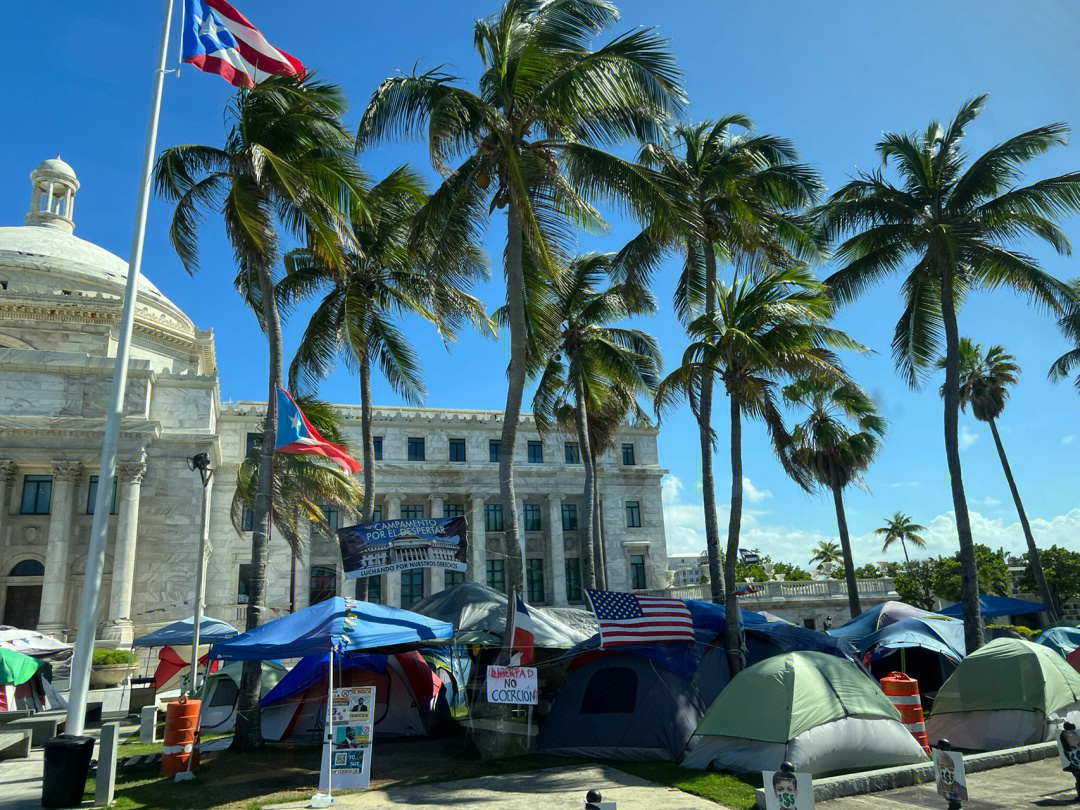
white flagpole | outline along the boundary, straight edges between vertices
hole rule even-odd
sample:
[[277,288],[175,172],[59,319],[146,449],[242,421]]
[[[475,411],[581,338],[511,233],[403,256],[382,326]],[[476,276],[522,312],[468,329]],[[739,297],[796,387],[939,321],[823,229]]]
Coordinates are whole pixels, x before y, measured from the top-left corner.
[[[173,0],[165,0],[161,35],[137,203],[110,401],[107,411],[98,480],[108,483],[115,474],[119,429],[123,411],[128,369],[128,360],[139,281],[153,165],[173,4]],[[76,628],[77,636],[71,668],[66,733],[78,736],[83,734],[91,661],[96,633],[96,618],[101,585],[109,510],[108,498],[112,488],[103,484],[98,488]]]

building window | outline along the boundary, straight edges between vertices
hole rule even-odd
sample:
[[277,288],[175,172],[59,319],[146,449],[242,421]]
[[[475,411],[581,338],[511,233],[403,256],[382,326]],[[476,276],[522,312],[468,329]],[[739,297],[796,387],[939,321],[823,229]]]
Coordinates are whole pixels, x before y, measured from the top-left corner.
[[377,604],[383,604],[382,587],[382,575],[376,575],[367,578],[367,602]]
[[640,528],[642,524],[641,521],[640,501],[627,501],[625,505],[626,513],[626,524],[628,528]]
[[401,606],[406,608],[418,602],[424,598],[423,577],[423,569],[412,569],[401,572]]
[[573,503],[566,503],[561,506],[562,514],[562,527],[564,531],[574,531],[578,530],[578,524],[577,505]]
[[408,443],[407,457],[409,461],[425,461],[425,438],[409,437]]
[[[93,515],[96,504],[99,476],[91,476],[89,480],[88,495],[86,510],[86,514]],[[111,504],[109,514],[117,514],[117,503],[116,499],[117,491],[117,478],[113,477]]]
[[466,445],[464,439],[457,439],[451,438],[449,441],[449,461],[454,462],[466,462]]
[[806,629],[815,630],[816,628],[816,621],[814,617],[809,618],[803,618],[803,624]]
[[424,506],[421,504],[408,504],[401,506],[401,519],[407,520],[424,519]]
[[646,583],[645,560],[644,555],[630,555],[630,577],[632,590],[641,590],[647,587]]
[[583,601],[583,596],[581,586],[581,570],[579,558],[566,558],[565,563],[566,595],[567,601],[572,603]]
[[373,448],[373,460],[380,461],[383,457],[383,441],[382,437],[377,436],[372,438]]
[[580,450],[578,443],[574,442],[565,442],[565,463],[570,464],[577,464],[581,463]]
[[526,560],[526,586],[527,602],[534,604],[542,603],[545,599],[544,578],[543,560],[539,558],[530,558]]
[[504,560],[486,560],[486,583],[488,587],[500,592],[505,592],[506,587],[505,580]]
[[443,518],[451,518],[464,517],[464,504],[456,503],[443,504]]
[[543,463],[543,445],[542,441],[534,441],[530,440],[527,445],[527,459],[528,463]]
[[263,434],[256,432],[248,432],[246,435],[245,456],[250,456],[257,451],[261,450],[263,438]]
[[621,448],[622,456],[622,465],[631,466],[635,465],[635,459],[634,444],[630,443],[624,443]]
[[493,463],[498,463],[501,458],[501,442],[497,440],[489,440],[489,461]]
[[309,604],[313,605],[332,598],[336,595],[337,587],[337,573],[335,567],[325,566],[311,566],[309,580]]
[[532,531],[537,532],[542,530],[540,505],[536,504],[524,504],[523,509],[523,517],[524,531]]
[[254,531],[254,515],[253,511],[247,507],[242,507],[241,526],[242,531]]
[[448,589],[464,582],[465,578],[465,572],[459,571],[445,570],[444,575],[444,589]]
[[337,508],[326,505],[319,506],[325,521],[333,531],[337,531],[340,527],[340,516],[339,511]]
[[23,482],[22,498],[20,514],[49,514],[51,498],[52,476],[46,475],[25,475]]
[[383,508],[380,504],[373,507],[371,522],[378,522],[383,520]]
[[254,568],[252,564],[248,563],[242,563],[238,565],[237,594],[237,604],[247,604],[253,588],[252,580],[254,572]]
[[485,504],[484,510],[485,526],[485,531],[490,532],[500,532],[504,531],[504,522],[503,509],[501,504]]

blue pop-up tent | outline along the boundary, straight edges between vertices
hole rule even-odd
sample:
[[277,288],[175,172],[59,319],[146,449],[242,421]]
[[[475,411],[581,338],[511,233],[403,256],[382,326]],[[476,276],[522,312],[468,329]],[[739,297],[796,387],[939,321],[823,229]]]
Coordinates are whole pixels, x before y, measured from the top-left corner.
[[[1008,597],[993,595],[980,595],[979,599],[981,616],[986,617],[993,617],[1034,614],[1048,610],[1047,606],[1042,603]],[[958,618],[962,618],[962,602],[957,602],[939,611],[944,615]]]
[[963,622],[949,617],[932,618],[926,617],[909,617],[889,625],[865,638],[858,650],[872,662],[898,649],[919,648],[943,655],[954,663],[958,663],[965,655],[966,647]]
[[1059,653],[1062,657],[1066,657],[1074,650],[1080,647],[1080,628],[1060,625],[1047,629],[1034,638],[1034,642],[1047,646]]
[[[172,623],[135,639],[132,643],[134,647],[158,647],[191,645],[193,641],[194,617]],[[207,617],[202,617],[199,627],[200,645],[212,644],[229,639],[238,635],[238,631],[227,623]]]
[[224,660],[260,660],[302,657],[319,653],[403,649],[448,641],[453,635],[453,627],[448,623],[432,619],[407,610],[339,597],[334,597],[260,626],[253,630],[213,645],[209,656]]

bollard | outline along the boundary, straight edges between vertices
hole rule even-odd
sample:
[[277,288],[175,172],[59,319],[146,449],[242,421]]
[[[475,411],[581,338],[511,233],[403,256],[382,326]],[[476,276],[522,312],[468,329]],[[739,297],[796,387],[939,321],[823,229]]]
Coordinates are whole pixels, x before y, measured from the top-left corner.
[[584,810],[616,810],[616,802],[612,801],[603,801],[601,793],[595,789],[591,789],[586,794],[584,806]]
[[1069,764],[1064,767],[1065,771],[1071,773],[1074,777],[1077,794],[1077,800],[1080,801],[1080,736],[1077,732],[1075,724],[1065,721],[1059,740],[1059,750]]
[[94,807],[107,807],[112,804],[114,797],[117,760],[117,750],[119,730],[119,722],[109,722],[102,725],[98,753],[98,762],[95,786]]
[[140,742],[149,743],[157,742],[157,722],[159,709],[156,703],[155,704],[142,707],[140,711]]
[[[948,802],[947,810],[962,810],[961,800],[956,794],[951,794],[946,797]],[[946,739],[940,739],[937,744],[938,751],[952,751],[951,743]],[[940,793],[942,786],[939,781],[938,788]],[[950,759],[949,764],[951,768],[952,763]]]

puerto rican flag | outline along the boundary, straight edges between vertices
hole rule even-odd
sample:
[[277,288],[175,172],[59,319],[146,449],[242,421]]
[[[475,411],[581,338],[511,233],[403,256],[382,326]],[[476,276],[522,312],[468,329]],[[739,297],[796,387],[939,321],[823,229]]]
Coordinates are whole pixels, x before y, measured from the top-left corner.
[[277,387],[277,430],[274,451],[283,453],[320,455],[334,462],[347,474],[357,473],[362,466],[349,456],[344,447],[325,441],[310,423],[290,395],[283,388]]
[[182,60],[204,71],[217,74],[236,87],[249,88],[269,74],[305,76],[306,69],[301,62],[288,54],[271,46],[259,30],[225,0],[185,0],[182,45]]
[[534,629],[532,617],[520,596],[515,591],[514,598],[514,616],[511,649],[511,666],[526,666],[532,662],[534,657]]

